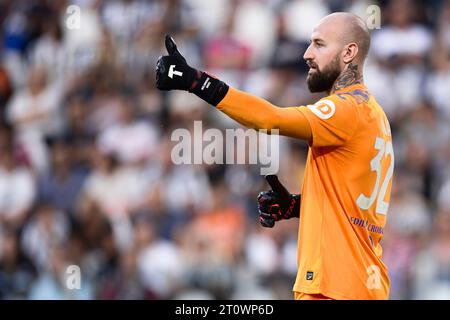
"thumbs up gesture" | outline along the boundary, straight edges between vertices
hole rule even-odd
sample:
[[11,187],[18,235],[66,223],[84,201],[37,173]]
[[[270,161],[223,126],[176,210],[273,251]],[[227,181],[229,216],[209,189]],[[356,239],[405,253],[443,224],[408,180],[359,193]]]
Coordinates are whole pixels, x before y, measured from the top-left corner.
[[161,56],[158,60],[156,67],[156,87],[161,90],[171,90],[175,89],[184,90],[189,90],[195,87],[195,79],[200,77],[200,72],[192,68],[187,64],[186,60],[179,51],[172,37],[166,34],[165,40],[165,44],[168,55]]
[[165,36],[165,44],[168,55],[161,56],[157,61],[156,70],[156,87],[161,90],[167,91],[176,89],[189,91],[210,104],[216,106],[224,98],[228,91],[229,87],[227,84],[205,72],[194,69],[187,64],[186,60],[179,51],[173,39],[168,35]]

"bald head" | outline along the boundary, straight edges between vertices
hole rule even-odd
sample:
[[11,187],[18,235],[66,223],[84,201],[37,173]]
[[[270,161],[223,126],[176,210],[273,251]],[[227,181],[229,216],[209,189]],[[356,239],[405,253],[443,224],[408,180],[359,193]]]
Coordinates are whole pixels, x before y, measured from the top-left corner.
[[306,51],[303,57],[310,68],[307,79],[308,86],[311,92],[319,92],[324,91],[331,92],[339,88],[362,82],[363,66],[366,57],[370,46],[370,34],[364,22],[357,16],[351,13],[337,12],[329,15],[322,19],[314,29],[311,36],[311,42]]
[[344,46],[351,43],[356,43],[358,47],[358,53],[356,59],[360,62],[364,62],[370,47],[370,34],[369,30],[364,22],[361,18],[354,14],[346,12],[336,12],[324,17],[319,23],[316,28],[317,30],[321,30],[322,33],[333,38]]

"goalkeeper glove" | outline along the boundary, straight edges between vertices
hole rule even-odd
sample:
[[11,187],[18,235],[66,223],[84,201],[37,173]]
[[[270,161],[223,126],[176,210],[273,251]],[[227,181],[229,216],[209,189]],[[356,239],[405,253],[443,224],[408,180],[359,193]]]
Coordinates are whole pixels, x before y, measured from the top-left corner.
[[168,35],[165,36],[165,44],[168,54],[159,58],[156,67],[156,88],[166,91],[175,89],[188,91],[196,95],[210,104],[216,106],[225,96],[229,89],[228,85],[206,73],[195,69],[189,66],[186,60],[178,50],[174,40]]
[[285,220],[295,217],[299,217],[300,209],[300,200],[301,198],[299,194],[290,194],[286,189],[279,181],[276,175],[268,175],[266,178],[272,188],[272,190],[260,193],[257,198],[258,202],[259,216],[260,224],[264,227],[272,228],[275,224],[276,221]]

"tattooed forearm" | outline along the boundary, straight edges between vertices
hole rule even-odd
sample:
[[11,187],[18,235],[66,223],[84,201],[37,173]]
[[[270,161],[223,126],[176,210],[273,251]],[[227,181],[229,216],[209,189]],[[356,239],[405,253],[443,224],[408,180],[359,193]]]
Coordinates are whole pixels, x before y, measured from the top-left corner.
[[363,82],[363,77],[359,74],[358,69],[358,65],[353,65],[355,64],[350,63],[347,67],[339,76],[336,80],[333,86],[332,91],[333,92],[344,88],[351,85],[358,84]]

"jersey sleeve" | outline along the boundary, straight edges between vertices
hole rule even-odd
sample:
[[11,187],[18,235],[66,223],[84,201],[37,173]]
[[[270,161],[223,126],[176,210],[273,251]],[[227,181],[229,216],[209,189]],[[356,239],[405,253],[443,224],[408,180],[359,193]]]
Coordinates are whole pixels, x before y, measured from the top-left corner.
[[310,142],[310,147],[340,146],[344,144],[351,138],[357,127],[359,121],[357,105],[353,98],[349,95],[331,95],[320,100],[312,105],[296,107],[306,118],[309,122],[312,134],[312,138]]
[[309,141],[311,136],[311,130],[308,121],[303,114],[299,112],[297,107],[278,107],[263,99],[245,92],[230,87],[224,99],[217,105],[217,109],[224,113],[244,126],[258,130],[265,129],[272,133],[272,129],[277,129],[281,135],[302,139]]

